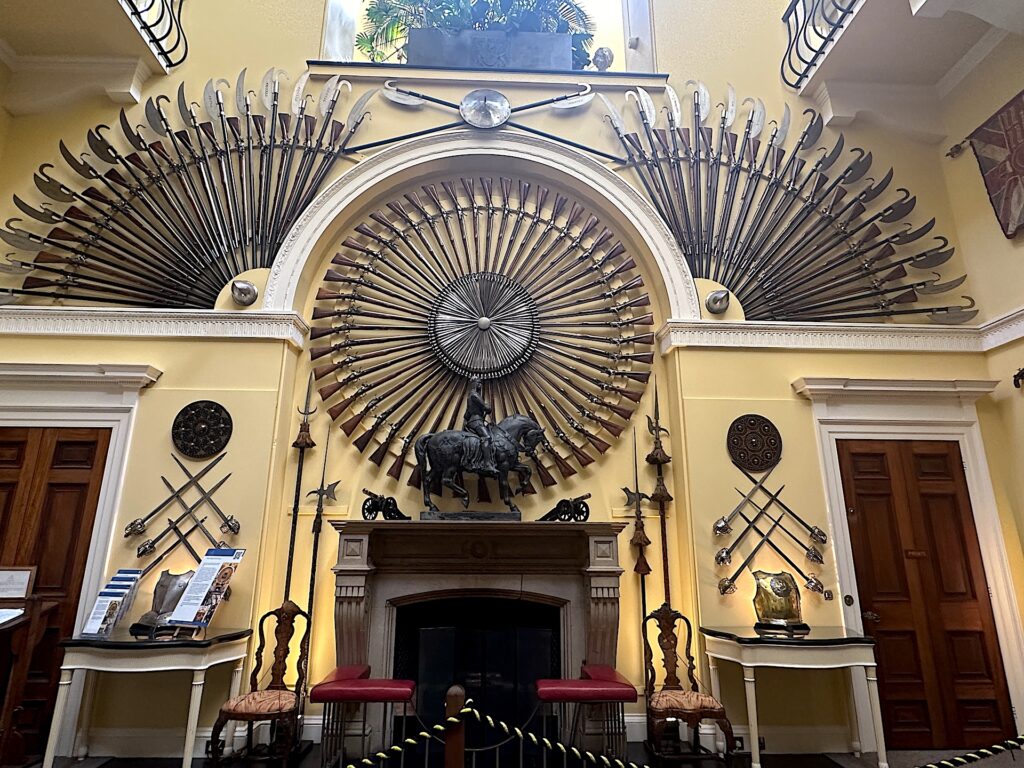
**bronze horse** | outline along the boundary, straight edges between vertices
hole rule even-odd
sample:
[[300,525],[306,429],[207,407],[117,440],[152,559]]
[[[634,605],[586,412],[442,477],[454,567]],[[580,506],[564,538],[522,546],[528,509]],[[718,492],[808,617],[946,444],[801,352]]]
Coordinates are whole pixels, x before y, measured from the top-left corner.
[[513,501],[508,479],[508,472],[516,472],[519,478],[519,486],[515,493],[522,493],[532,474],[530,467],[520,462],[519,453],[523,451],[532,457],[536,448],[544,439],[543,429],[532,419],[523,415],[512,415],[496,424],[488,425],[492,442],[493,469],[472,464],[474,458],[481,456],[480,437],[470,432],[451,430],[421,436],[415,443],[415,452],[421,475],[424,503],[430,511],[439,511],[431,498],[431,490],[434,480],[439,477],[442,485],[447,487],[462,500],[464,509],[469,506],[470,500],[467,490],[455,481],[464,472],[497,478],[501,499],[513,513],[519,511]]

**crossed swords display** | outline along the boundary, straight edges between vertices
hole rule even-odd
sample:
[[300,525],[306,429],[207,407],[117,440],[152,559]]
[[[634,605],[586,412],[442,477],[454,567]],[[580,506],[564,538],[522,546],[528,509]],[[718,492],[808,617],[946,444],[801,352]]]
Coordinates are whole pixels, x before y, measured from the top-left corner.
[[[221,80],[207,82],[201,104],[189,101],[183,83],[177,93],[178,126],[172,125],[163,95],[145,102],[146,129],[133,124],[122,109],[119,124],[130,149],[120,151],[102,124],[86,134],[91,154],[76,155],[61,141],[60,152],[67,165],[88,184],[78,189],[51,175],[52,165],[43,164],[34,178],[40,193],[67,207],[33,206],[16,196],[14,202],[24,215],[50,228],[44,235],[23,228],[19,218],[8,219],[0,239],[33,257],[9,259],[0,270],[24,276],[20,287],[0,291],[0,303],[23,295],[139,306],[212,307],[222,287],[243,270],[271,266],[288,231],[316,197],[342,157],[467,125],[464,119],[357,145],[352,141],[377,93],[406,109],[430,104],[458,111],[459,104],[388,83],[362,93],[344,122],[334,119],[342,91],[352,86],[337,75],[324,82],[318,98],[306,93],[309,71],[297,78],[289,104],[282,103],[281,70],[271,68],[263,78],[259,93],[246,89],[244,69],[233,90],[236,115],[228,115]],[[642,87],[626,93],[636,107],[636,131],[603,93],[600,98],[624,157],[510,119],[501,127],[536,135],[590,153],[620,168],[635,170],[641,187],[672,232],[694,276],[718,281],[740,300],[748,319],[821,321],[923,315],[937,323],[963,324],[978,315],[969,296],[966,305],[910,306],[922,298],[959,287],[966,277],[916,279],[908,269],[932,271],[954,255],[946,237],[905,256],[900,250],[926,236],[936,224],[933,219],[916,228],[907,220],[917,202],[907,189],[882,202],[894,176],[892,168],[879,179],[868,178],[873,155],[857,147],[844,162],[845,137],[810,160],[825,126],[819,114],[807,109],[808,122],[791,149],[785,149],[792,119],[788,106],[779,122],[767,122],[763,102],[751,98],[742,133],[732,131],[739,110],[733,89],[719,106],[717,130],[706,125],[713,107],[705,85],[691,80],[693,109],[687,109],[671,86],[667,86],[662,110]],[[587,107],[596,95],[583,84],[574,91],[511,108],[512,116],[537,108],[572,109]],[[668,127],[658,126],[664,111]]]
[[[765,488],[765,483],[776,467],[776,463],[758,479],[743,467],[736,466],[753,485],[747,494],[735,489],[742,499],[729,514],[718,519],[713,526],[713,533],[717,536],[726,536],[733,532],[732,524],[738,517],[746,525],[730,545],[719,550],[715,556],[715,564],[720,567],[731,565],[734,551],[752,530],[760,538],[732,576],[719,580],[718,589],[723,596],[736,592],[735,581],[757,554],[763,546],[767,545],[798,573],[804,580],[806,589],[820,594],[824,592],[824,585],[813,572],[806,572],[771,539],[778,529],[798,545],[809,562],[819,565],[824,563],[823,554],[815,544],[827,544],[827,535],[823,530],[808,523],[779,498],[786,485],[773,492]],[[802,527],[813,543],[806,543],[783,523],[787,515]],[[759,506],[753,499],[759,491],[767,495],[768,501]],[[770,524],[766,531],[757,525],[763,516]],[[768,512],[776,505],[781,511],[776,518]],[[743,511],[748,505],[756,511],[752,517]]]
[[[200,517],[199,513],[203,506],[208,506],[220,521],[219,532],[223,535],[237,535],[241,526],[235,517],[225,514],[212,497],[231,477],[229,473],[207,489],[201,482],[208,473],[222,461],[227,453],[222,453],[194,474],[176,457],[171,457],[187,478],[186,482],[177,488],[164,476],[160,478],[170,494],[147,514],[128,523],[124,531],[125,538],[143,535],[154,518],[174,502],[181,510],[177,517],[167,519],[165,528],[159,534],[140,543],[136,550],[138,559],[154,553],[165,539],[173,537],[171,543],[162,550],[158,556],[143,569],[143,577],[150,572],[179,547],[183,547],[198,564],[203,558],[189,540],[191,535],[197,531],[215,548],[225,547],[227,543],[216,538],[205,525],[209,516]],[[185,493],[193,488],[200,494],[198,500],[190,504],[184,498]]]

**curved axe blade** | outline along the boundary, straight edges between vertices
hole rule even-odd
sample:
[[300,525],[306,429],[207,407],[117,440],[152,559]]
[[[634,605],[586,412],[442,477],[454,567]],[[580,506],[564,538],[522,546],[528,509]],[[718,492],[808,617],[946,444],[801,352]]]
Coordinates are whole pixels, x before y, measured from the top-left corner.
[[131,146],[137,151],[142,151],[146,149],[146,143],[135,127],[130,124],[125,111],[122,107],[119,116],[119,122],[124,136]]
[[[668,102],[669,113],[673,127],[681,124],[682,118],[682,107],[677,93],[671,85],[665,85],[665,95]],[[602,94],[602,100],[607,101]]]
[[813,110],[808,109],[804,111],[804,115],[808,114],[812,115],[810,122],[807,127],[805,137],[800,145],[801,149],[809,148],[818,142],[822,134],[824,126],[823,119],[820,114]]
[[865,152],[858,148],[853,151],[860,153],[860,156],[849,165],[844,175],[843,184],[853,184],[860,180],[867,172],[870,168],[873,161],[873,156],[871,152],[863,153]]
[[80,158],[75,156],[68,148],[62,139],[59,143],[59,149],[62,156],[66,163],[81,177],[91,180],[97,178],[98,174],[91,166]]
[[245,85],[245,79],[248,68],[243,68],[240,72],[236,80],[234,97],[237,112],[240,117],[246,115],[247,97],[247,93]]
[[966,274],[944,283],[937,282],[942,277],[937,273],[933,273],[936,275],[935,280],[927,282],[925,285],[917,287],[917,291],[922,294],[929,295],[934,295],[947,292],[963,284],[967,278]]
[[737,109],[737,100],[736,91],[730,83],[727,87],[727,96],[725,104],[725,129],[731,128],[735,120]]
[[880,219],[886,223],[894,223],[904,218],[912,212],[916,206],[917,199],[906,189],[902,188],[898,190],[904,194],[903,199],[891,205]]
[[188,102],[185,91],[185,84],[183,80],[179,85],[177,92],[177,106],[182,122],[187,125],[190,124],[193,117],[191,106]]
[[[42,173],[35,173],[33,178],[37,188],[46,196],[55,201],[68,203],[74,201],[74,196],[68,188],[57,180]],[[40,168],[41,172],[45,166]]]
[[161,136],[166,136],[167,134],[161,118],[160,110],[153,98],[147,99],[144,111],[147,122],[151,130]]
[[40,210],[33,207],[27,203],[15,194],[13,197],[13,201],[18,209],[34,220],[51,225],[59,223],[62,219],[52,211],[46,209]]
[[[893,239],[894,244],[899,245],[904,245],[915,241],[927,234],[933,229],[936,223],[936,219],[934,217],[923,225],[915,230],[910,230],[896,235]],[[948,244],[948,240],[945,244]]]
[[380,94],[392,102],[404,106],[415,107],[419,107],[426,103],[424,99],[414,95],[397,87],[394,80],[389,80],[384,83],[384,87]]
[[298,78],[293,91],[291,102],[292,115],[298,115],[301,109],[305,94],[304,95],[305,88],[310,76],[310,70],[306,69]]
[[607,111],[607,115],[616,132],[621,134],[625,133],[625,125],[621,113],[609,100],[602,92],[597,95],[603,103]]
[[910,263],[910,266],[917,269],[932,269],[946,263],[955,254],[955,248],[938,251],[933,249],[913,258]]
[[931,321],[939,324],[962,324],[972,319],[977,316],[978,311],[972,308],[977,304],[971,296],[963,296],[964,299],[970,302],[968,306],[964,307],[954,306],[937,308],[928,313],[928,316]]
[[107,163],[112,164],[116,163],[117,155],[112,146],[99,131],[99,127],[107,127],[98,125],[97,129],[88,131],[86,136],[88,145],[93,152]]
[[893,168],[890,168],[886,175],[880,181],[874,181],[865,189],[861,192],[860,197],[861,201],[865,204],[871,202],[884,192],[893,180],[894,172]]
[[792,123],[792,111],[787,102],[784,106],[783,115],[779,123],[775,134],[775,138],[774,142],[776,146],[781,146],[786,142]]
[[845,147],[845,137],[841,132],[833,149],[818,162],[818,170],[821,172],[828,170],[840,157]]

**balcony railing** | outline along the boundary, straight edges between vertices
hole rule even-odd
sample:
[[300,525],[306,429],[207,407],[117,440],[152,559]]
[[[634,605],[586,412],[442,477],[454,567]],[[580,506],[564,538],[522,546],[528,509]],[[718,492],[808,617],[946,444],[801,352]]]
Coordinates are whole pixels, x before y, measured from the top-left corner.
[[188,55],[188,42],[181,21],[184,0],[120,0],[157,56],[166,68],[170,69],[182,63]]
[[825,54],[828,48],[862,0],[791,0],[782,19],[787,24],[788,42],[781,68],[781,75],[784,82],[795,90],[801,88]]

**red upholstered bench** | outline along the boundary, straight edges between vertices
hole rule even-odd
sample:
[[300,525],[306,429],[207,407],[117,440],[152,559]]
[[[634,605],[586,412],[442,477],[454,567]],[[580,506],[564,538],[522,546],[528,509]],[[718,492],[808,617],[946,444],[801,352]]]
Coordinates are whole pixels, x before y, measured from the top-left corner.
[[536,681],[537,697],[542,704],[557,705],[560,710],[560,721],[564,724],[566,711],[570,705],[574,705],[574,712],[566,740],[572,743],[578,734],[583,735],[585,706],[599,707],[602,712],[603,753],[609,756],[625,757],[626,739],[624,712],[624,704],[636,702],[638,698],[636,688],[625,678],[609,666],[584,664],[582,670],[582,679],[542,679]]
[[[403,707],[402,730],[402,741],[405,737],[405,720],[406,708],[415,694],[415,682],[410,680],[376,679],[369,678],[370,668],[366,666],[347,666],[338,668],[310,690],[310,702],[324,704],[324,712],[321,743],[321,765],[326,768],[333,765],[339,757],[344,765],[346,726],[346,709],[354,706],[361,710],[360,728],[361,758],[368,754],[366,739],[367,705],[381,704],[381,750],[387,747],[388,708],[400,703]],[[405,764],[403,755],[400,763]]]

